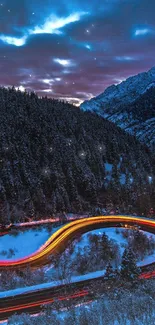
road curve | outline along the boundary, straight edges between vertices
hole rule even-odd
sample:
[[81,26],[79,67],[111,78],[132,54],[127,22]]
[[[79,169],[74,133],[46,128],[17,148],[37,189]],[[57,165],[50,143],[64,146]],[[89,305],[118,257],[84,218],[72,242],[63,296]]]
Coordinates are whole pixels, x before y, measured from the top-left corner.
[[[124,216],[99,216],[97,217],[87,218],[74,221],[64,226],[52,235],[35,253],[18,260],[10,261],[0,261],[0,268],[15,268],[24,267],[28,265],[35,267],[48,263],[48,257],[52,254],[56,254],[61,252],[66,248],[69,241],[73,239],[78,235],[94,229],[118,226],[127,224],[132,225],[137,224],[144,230],[155,233],[155,221],[143,218]],[[23,294],[0,299],[0,321],[8,318],[16,312],[20,313],[24,312],[28,312],[32,314],[40,312],[40,307],[46,304],[54,302],[65,301],[67,302],[69,298],[76,303],[83,297],[89,300],[91,299],[91,294],[89,291],[90,285],[96,281],[99,281],[97,277],[96,279],[90,279],[67,285],[63,285],[51,288],[38,290]],[[147,272],[147,266],[141,268],[142,272],[140,276],[141,279],[146,279],[155,276],[155,270]],[[101,281],[104,280],[102,276]]]
[[132,225],[134,224],[139,225],[142,229],[150,232],[155,233],[155,221],[149,219],[141,218],[136,217],[119,215],[120,216],[100,216],[76,220],[64,226],[54,233],[37,251],[30,255],[19,259],[10,261],[6,260],[0,260],[0,269],[12,268],[27,267],[25,266],[39,267],[49,263],[49,256],[53,255],[58,254],[65,250],[69,241],[72,240],[81,234],[94,229],[100,228],[113,227],[119,224],[123,225],[128,224]]

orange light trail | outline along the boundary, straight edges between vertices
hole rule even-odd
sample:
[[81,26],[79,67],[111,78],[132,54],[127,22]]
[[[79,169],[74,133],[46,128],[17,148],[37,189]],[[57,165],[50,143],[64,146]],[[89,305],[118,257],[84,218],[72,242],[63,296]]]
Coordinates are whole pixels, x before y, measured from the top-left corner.
[[[39,267],[49,263],[48,257],[62,252],[67,246],[69,241],[74,239],[78,235],[89,231],[94,229],[108,227],[121,226],[126,224],[143,226],[143,229],[149,229],[150,232],[155,233],[155,221],[143,218],[127,216],[119,215],[121,216],[102,216],[87,218],[76,220],[64,226],[54,233],[36,252],[30,255],[20,259],[11,261],[0,261],[0,268],[8,268],[25,267],[29,265],[33,267]],[[61,301],[65,300],[78,298],[86,296],[89,297],[89,291],[83,290],[77,291],[77,288],[76,291],[67,295],[52,296],[47,299],[46,292],[44,298],[40,300],[32,302],[29,302],[29,297],[24,297],[22,294],[23,303],[21,302],[17,305],[18,300],[14,296],[15,302],[10,296],[11,302],[11,306],[0,308],[0,315],[1,319],[6,319],[6,315],[9,315],[19,311],[28,310],[33,313],[35,309],[47,304],[53,303],[57,301]],[[147,272],[146,271],[140,274],[139,279],[148,279],[155,276],[155,270]],[[144,266],[140,269],[146,270],[146,266]],[[33,294],[36,293],[34,290]],[[42,291],[40,289],[39,293]]]
[[152,227],[155,231],[155,221],[148,219],[119,215],[121,216],[102,216],[87,218],[76,220],[64,226],[55,232],[37,251],[30,255],[20,259],[10,261],[6,260],[0,260],[0,268],[7,268],[11,267],[12,268],[21,267],[25,267],[28,265],[36,267],[40,267],[42,265],[49,264],[48,256],[56,254],[64,250],[67,246],[69,240],[75,238],[78,234],[93,230],[93,228],[100,228],[100,227],[104,228],[105,224],[111,227],[113,223],[119,223],[123,224],[128,223],[136,224],[140,226]]

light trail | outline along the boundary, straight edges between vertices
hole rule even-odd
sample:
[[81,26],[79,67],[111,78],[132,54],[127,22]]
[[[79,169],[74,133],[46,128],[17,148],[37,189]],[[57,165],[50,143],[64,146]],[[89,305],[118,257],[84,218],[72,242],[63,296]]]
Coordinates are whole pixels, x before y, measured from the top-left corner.
[[[20,259],[12,261],[0,261],[0,268],[4,269],[24,267],[28,265],[35,268],[49,263],[48,256],[59,254],[65,250],[70,240],[72,240],[81,234],[97,228],[116,227],[125,226],[125,224],[132,225],[138,225],[144,230],[155,233],[155,221],[148,219],[122,215],[120,216],[102,216],[80,219],[67,224],[54,233],[35,253]],[[75,299],[75,300],[84,297],[90,300],[89,283],[98,280],[99,278],[92,279],[81,281],[68,285],[58,286],[54,288],[42,289],[24,294],[7,297],[0,300],[0,322],[3,318],[5,320],[16,312],[27,312],[34,314],[38,311],[39,313],[41,307],[47,304]],[[155,270],[146,272],[147,266],[140,267],[143,272],[139,275],[139,279],[147,279],[155,277]],[[69,292],[63,295],[62,292],[62,288],[66,289],[68,288]]]
[[36,307],[53,303],[57,301],[62,301],[70,299],[73,299],[86,296],[90,293],[86,290],[82,290],[82,291],[74,293],[74,294],[67,295],[58,297],[58,298],[43,299],[39,301],[31,303],[28,302],[17,306],[10,307],[4,308],[0,308],[0,315],[1,313],[10,312],[15,312],[21,310],[27,309],[28,308],[32,308]]
[[35,267],[39,267],[49,263],[48,256],[55,255],[64,251],[67,246],[69,241],[74,239],[78,235],[89,231],[94,229],[117,225],[118,222],[123,225],[128,224],[134,224],[148,228],[148,227],[152,229],[152,232],[155,232],[155,221],[148,219],[119,215],[121,216],[102,216],[87,218],[76,220],[64,226],[58,230],[34,253],[23,258],[10,261],[6,260],[0,260],[0,268],[13,268],[26,267],[27,265]]

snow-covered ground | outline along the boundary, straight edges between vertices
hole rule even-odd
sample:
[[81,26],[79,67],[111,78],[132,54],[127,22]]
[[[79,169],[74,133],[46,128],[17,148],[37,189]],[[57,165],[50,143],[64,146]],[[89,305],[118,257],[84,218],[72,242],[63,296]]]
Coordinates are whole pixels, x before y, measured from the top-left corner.
[[[88,245],[89,240],[88,238],[90,234],[102,235],[104,232],[108,237],[110,239],[115,240],[118,245],[119,245],[121,254],[123,253],[124,249],[124,248],[127,244],[127,242],[126,238],[123,237],[122,233],[124,229],[125,228],[115,228],[109,227],[111,228],[103,228],[88,232],[82,235],[81,238],[80,242],[77,242],[76,244],[75,251]],[[152,255],[148,256],[146,256],[144,260],[138,263],[138,265],[143,265],[148,264],[154,261],[155,261],[155,251]],[[151,236],[155,241],[155,234],[151,234],[147,232],[140,230],[142,232],[149,237]]]
[[[89,234],[92,234],[101,235],[105,232],[108,237],[108,238],[116,241],[120,248],[121,255],[123,254],[125,246],[127,245],[127,241],[126,238],[124,238],[122,234],[123,228],[103,228],[105,229],[100,229],[88,232],[87,233],[82,235],[81,240],[81,241],[76,243],[75,252],[75,253],[81,248],[88,245],[88,240]],[[154,253],[148,256],[145,256],[143,260],[137,262],[137,265],[140,266],[146,265],[155,262],[155,250]],[[155,234],[151,234],[148,232],[147,232],[140,230],[142,232],[149,237],[151,236],[155,241]],[[120,233],[117,233],[118,232]],[[102,273],[103,275],[103,272]]]
[[[112,173],[113,165],[107,162],[103,165],[105,165],[106,176],[106,180],[109,181],[110,181],[112,177]],[[123,186],[125,184],[126,180],[126,175],[123,173],[121,173],[120,176],[120,182]],[[123,157],[120,157],[120,161],[117,166],[118,169],[120,169],[122,158]]]
[[[48,289],[59,285],[64,284],[64,280],[60,281],[60,280],[58,281],[54,281],[46,283],[39,284],[27,287],[15,289],[0,292],[0,298],[1,298],[18,295],[25,293],[26,293],[39,290],[42,289]],[[97,272],[92,272],[84,275],[74,276],[72,276],[69,282],[71,283],[78,282],[88,279],[96,278],[101,276],[104,275],[104,271],[95,271]]]
[[[11,242],[7,243],[6,239],[9,235],[5,236],[1,238],[1,249],[6,249],[10,247],[14,247],[22,250],[21,255],[23,251],[23,256],[24,256],[33,252],[41,246],[49,236],[49,232],[45,227],[41,230],[33,230],[25,231],[24,233],[20,233],[17,237],[9,236]],[[90,233],[93,234],[101,235],[104,233],[108,234],[109,239],[113,239],[119,244],[121,253],[123,253],[125,245],[127,243],[126,239],[122,235],[123,228],[107,228],[103,229],[100,229],[92,231],[82,235],[80,241],[76,243],[76,248],[74,254],[81,248],[88,245],[88,238]],[[49,288],[65,282],[63,281],[61,282],[56,280],[51,282],[45,283],[23,288],[0,292],[0,298],[24,293],[45,288]],[[91,278],[95,278],[104,275],[105,270],[101,270],[99,271],[91,272],[83,275],[73,276],[71,277],[70,282],[76,282]],[[142,261],[137,264],[139,265],[144,265],[155,261],[155,251],[153,255],[148,256]],[[57,228],[53,228],[52,233],[57,230]],[[151,233],[144,232],[149,237]],[[47,266],[47,273],[50,269]],[[155,235],[151,235],[155,240]],[[18,257],[21,257],[19,254]],[[4,246],[2,246],[2,242]]]
[[143,260],[138,262],[137,264],[138,266],[142,266],[153,263],[154,261],[155,263],[155,251],[154,253],[148,256],[145,256]]
[[50,231],[49,232],[47,227],[40,227],[42,228],[26,230],[17,232],[15,235],[11,234],[5,235],[0,238],[0,260],[12,260],[24,257],[35,252],[37,250],[44,244],[52,233],[53,233],[60,228],[54,228]]
[[[124,250],[124,245],[128,243],[127,242],[125,238],[121,235],[122,228],[115,228],[109,227],[111,228],[103,228],[91,231],[86,233],[81,236],[81,238],[80,242],[77,242],[76,245],[75,250],[77,251],[78,249],[88,245],[89,240],[88,238],[90,234],[102,235],[104,233],[109,237],[107,238],[114,240],[119,244],[121,252],[125,251]],[[120,233],[116,233],[116,230],[120,231]]]
[[[51,234],[58,230],[61,227],[53,228],[49,231],[47,227],[42,227],[42,228],[20,231],[15,235],[11,234],[5,235],[0,239],[0,260],[13,260],[19,258],[21,258],[33,253],[37,250],[44,244]],[[115,240],[118,245],[119,243],[120,250],[122,254],[124,250],[124,247],[127,243],[126,239],[122,235],[123,228],[103,228],[88,232],[82,235],[80,242],[76,242],[75,249],[75,253],[81,248],[88,245],[88,240],[89,234],[94,234],[101,235],[104,233],[106,233],[109,239]],[[139,262],[138,265],[143,265],[148,264],[155,261],[155,251],[154,254],[145,257],[143,261]],[[151,234],[151,235],[155,241],[155,235]],[[150,233],[145,232],[146,235],[150,236]],[[12,252],[13,249],[13,254]]]

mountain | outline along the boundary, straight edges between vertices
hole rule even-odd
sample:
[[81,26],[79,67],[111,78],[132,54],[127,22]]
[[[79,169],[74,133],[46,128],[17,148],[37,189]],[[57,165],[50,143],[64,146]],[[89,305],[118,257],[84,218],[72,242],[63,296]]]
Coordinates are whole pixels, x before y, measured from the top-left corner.
[[13,88],[8,89],[0,88],[0,222],[21,221],[29,217],[41,218],[49,216],[53,213],[64,210],[73,212],[88,211],[97,206],[99,202],[104,206],[111,204],[120,207],[122,212],[133,211],[145,212],[150,206],[154,206],[155,198],[155,157],[146,146],[138,142],[136,138],[126,133],[114,124],[91,112],[84,112],[69,104],[52,99],[44,98],[38,98],[36,94],[17,91]]
[[85,111],[89,111],[94,112],[115,123],[126,131],[130,133],[135,135],[139,140],[147,144],[151,148],[155,148],[155,67],[147,72],[141,73],[135,76],[129,78],[121,83],[117,85],[113,85],[107,88],[103,93],[98,96],[93,98],[89,101],[86,101],[81,104],[81,109]]

